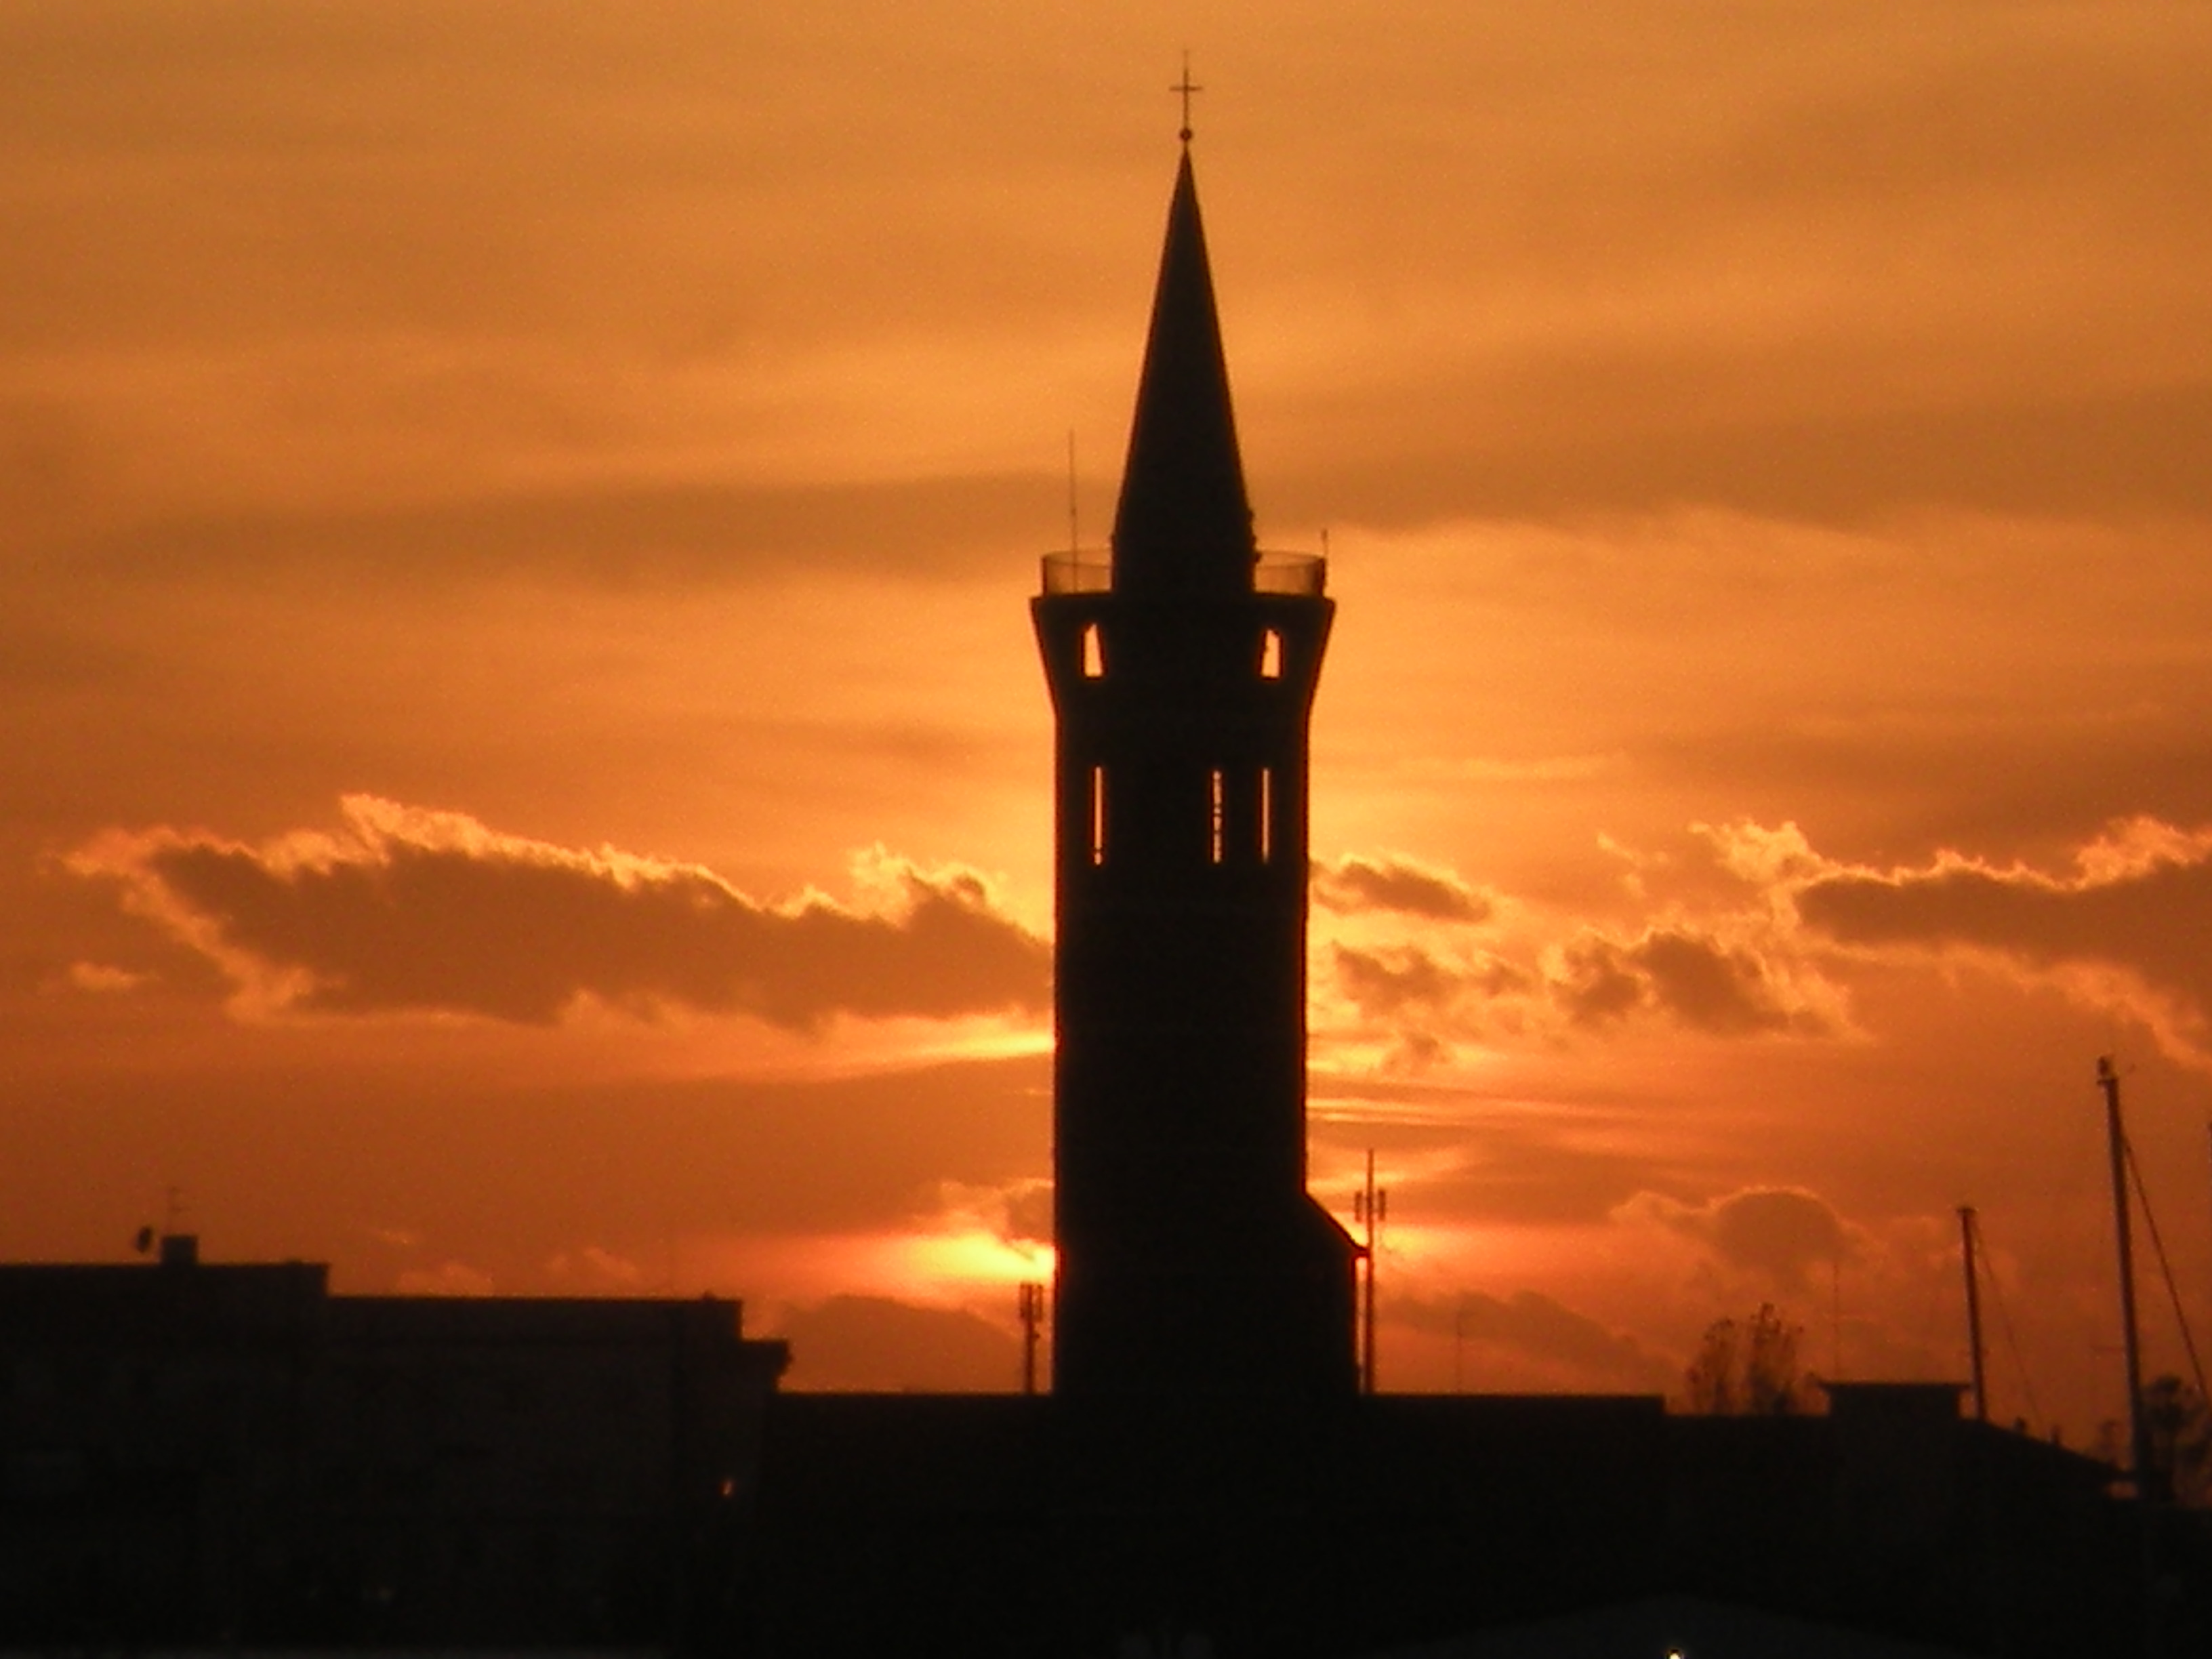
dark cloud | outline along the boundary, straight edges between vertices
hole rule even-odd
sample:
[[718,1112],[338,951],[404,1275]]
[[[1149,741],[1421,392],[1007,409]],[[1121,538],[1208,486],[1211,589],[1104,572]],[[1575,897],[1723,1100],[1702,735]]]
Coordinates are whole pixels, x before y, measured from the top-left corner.
[[[1516,423],[1505,425],[1492,382],[1471,377],[1394,384],[1369,401],[1317,397],[1300,424],[1317,432],[1380,428],[1403,441],[1398,450],[1297,456],[1299,466],[1256,471],[1253,487],[1277,516],[1295,522],[1337,512],[1362,524],[1399,529],[1464,519],[1555,519],[1592,513],[1648,514],[1698,502],[1789,520],[1858,525],[1929,507],[2029,515],[2136,517],[2212,513],[2212,472],[2200,460],[2212,447],[2212,386],[2200,379],[2100,394],[1993,396],[1963,405],[1940,401],[1859,412],[1821,405],[1822,382],[1838,365],[1811,356],[1718,361],[1705,356],[1574,342],[1556,360],[1517,366],[1512,378],[1543,390],[1515,401]],[[1713,409],[1741,402],[1744,386],[1792,388],[1804,406],[1715,416]],[[1635,409],[1636,422],[1573,427],[1570,412]],[[1887,354],[1880,343],[1861,343],[1865,373]],[[1410,406],[1426,411],[1420,431],[1405,428],[1401,412]],[[1455,447],[1437,447],[1436,432],[1466,434]]]
[[247,511],[150,520],[63,548],[71,568],[154,577],[267,576],[291,570],[342,572],[349,580],[418,585],[514,573],[617,587],[714,585],[838,568],[878,578],[945,578],[1019,571],[1005,550],[1035,544],[1065,485],[1044,475],[1012,474],[821,484],[633,483],[474,496],[389,508]]
[[816,895],[786,908],[760,904],[701,868],[556,848],[499,835],[458,814],[425,813],[360,796],[347,799],[345,834],[296,836],[255,848],[206,836],[168,831],[106,838],[74,855],[74,871],[121,882],[128,905],[221,963],[243,991],[271,1006],[342,1013],[430,1009],[537,1024],[554,1021],[580,995],[647,1012],[659,1003],[752,1015],[786,1027],[811,1030],[833,1016],[939,1018],[1043,1007],[1048,995],[1049,946],[996,911],[980,878],[887,864],[895,901],[881,914],[849,910]]
[[1337,944],[1332,946],[1337,985],[1363,1013],[1370,1018],[1395,1015],[1414,1006],[1439,1007],[1449,1002],[1459,990],[1459,976],[1419,947],[1405,946],[1369,951]]
[[24,616],[26,593],[10,592],[10,613],[0,617],[0,693],[10,697],[64,695],[100,688],[126,677],[137,665],[128,653],[103,641],[88,639],[58,623]]
[[1492,1034],[1549,1027],[1562,1015],[1570,1025],[1592,1031],[1644,1016],[1713,1036],[1733,1037],[1777,1032],[1820,1033],[1830,1024],[1759,951],[1679,925],[1653,927],[1631,941],[1587,932],[1530,967],[1489,952],[1442,954],[1416,943],[1328,944],[1334,987],[1365,1020],[1401,1026],[1400,1039],[1435,1047],[1444,1038],[1480,1030]]
[[1593,935],[1578,942],[1566,951],[1566,974],[1553,990],[1573,1024],[1596,1027],[1644,1010],[1662,1014],[1687,1027],[1716,1035],[1740,1036],[1808,1026],[1811,1018],[1785,1007],[1758,955],[1675,928],[1654,928],[1630,945]]
[[[1910,192],[1941,202],[1959,190],[2038,184],[2094,160],[2124,162],[2131,155],[2201,145],[2207,119],[2194,90],[2195,52],[2153,53],[2130,50],[2124,33],[2100,38],[2093,32],[2063,43],[2042,29],[1960,32],[1936,50],[1870,56],[1852,79],[1831,82],[1802,98],[1774,101],[1722,140],[1702,176],[1728,200],[1761,199],[1793,208],[1833,198],[1880,204]],[[2172,189],[2173,182],[2146,183],[2137,188]]]
[[1825,1200],[1799,1188],[1747,1188],[1698,1206],[1647,1194],[1632,1204],[1673,1230],[1706,1243],[1729,1265],[1765,1274],[1777,1286],[1791,1291],[1804,1287],[1813,1269],[1830,1266],[1849,1252],[1841,1218]]
[[[2019,508],[2206,503],[2212,392],[2189,350],[2138,343],[2201,339],[2199,185],[2208,139],[2203,32],[2160,15],[2154,36],[2084,9],[1930,29],[1911,7],[1854,10],[1851,20],[1668,26],[1616,6],[1602,27],[1535,21],[1507,55],[1494,27],[1437,11],[1346,76],[1340,29],[1291,25],[1254,56],[1240,125],[1248,187],[1214,197],[1224,253],[1248,250],[1237,288],[1304,325],[1255,331],[1240,358],[1311,439],[1253,445],[1263,500],[1288,523],[1376,523],[1723,501],[1795,517],[1934,500]],[[1006,336],[1058,345],[1140,305],[1159,189],[1155,164],[1060,18],[943,25],[878,51],[738,9],[659,8],[653,28],[565,15],[520,39],[493,9],[347,5],[299,19],[264,5],[214,28],[137,7],[16,8],[0,22],[15,96],[0,100],[21,234],[0,269],[0,337],[32,352],[166,339],[365,337],[382,359],[432,343],[422,386],[365,424],[416,428],[469,377],[439,370],[454,339],[585,349],[493,400],[522,455],[586,431],[615,451],[606,388],[631,368],[769,386],[898,374],[915,339]],[[941,91],[981,63],[1027,121],[1013,154]],[[1324,122],[1285,118],[1351,84],[1392,88]],[[1122,223],[1133,286],[1092,245]],[[1336,314],[1387,325],[1330,338]],[[1084,352],[1083,396],[1108,396]],[[1411,143],[1422,166],[1376,167]]]
[[2132,970],[2159,988],[2186,998],[2200,1016],[2212,1010],[2212,968],[2203,943],[2212,933],[2212,830],[2184,831],[2150,819],[2114,825],[2078,854],[2075,870],[2063,875],[1945,854],[1922,868],[1838,873],[1811,881],[1796,895],[1799,914],[1808,926],[1844,943],[1863,945],[1962,946],[2000,952],[2040,969],[2074,962]]
[[1417,945],[1386,945],[1367,950],[1339,943],[1331,945],[1337,984],[1364,1015],[1387,1018],[1418,1007],[1442,1011],[1471,993],[1487,1000],[1528,990],[1534,982],[1530,975],[1500,958],[1485,956],[1466,963],[1447,963]]
[[1644,1004],[1648,991],[1645,981],[1623,963],[1629,952],[1610,940],[1592,939],[1574,946],[1566,953],[1568,976],[1555,986],[1553,994],[1576,1024],[1594,1025],[1624,1018]]
[[1496,908],[1489,897],[1462,883],[1453,872],[1431,869],[1397,856],[1372,860],[1353,855],[1332,863],[1316,863],[1312,872],[1311,891],[1315,902],[1336,911],[1381,910],[1403,913],[1444,921],[1475,923],[1488,920]]
[[[2202,295],[2186,299],[2206,248],[2196,203],[2212,137],[2203,98],[2207,32],[2080,11],[2054,31],[2048,17],[1929,32],[1907,8],[1738,30],[1714,23],[1694,53],[1637,52],[1637,76],[1595,121],[1587,94],[1620,68],[1577,63],[1582,99],[1559,98],[1539,76],[1575,61],[1571,46],[1553,39],[1492,108],[1498,130],[1468,133],[1438,159],[1459,177],[1474,145],[1487,144],[1527,195],[1468,216],[1420,213],[1428,174],[1330,207],[1372,216],[1368,246],[1396,245],[1401,267],[1442,270],[1453,254],[1486,314],[1510,316],[1535,293],[1638,294],[1640,326],[1613,328],[1567,304],[1487,350],[1438,349],[1392,378],[1350,373],[1307,398],[1299,454],[1256,491],[1279,512],[1389,525],[1721,504],[1782,519],[1856,522],[1932,504],[2011,514],[2203,513],[2212,507],[2212,388],[2201,351],[2151,343],[2201,338]],[[1510,264],[1462,237],[1513,212]],[[1349,453],[1330,439],[1348,431],[1387,441]],[[1680,301],[1699,288],[1729,301],[1706,309]],[[2121,246],[2136,257],[2103,262],[2093,250]]]
[[1545,1227],[1602,1224],[1638,1193],[1680,1181],[1682,1174],[1667,1153],[1651,1144],[1649,1111],[1601,1111],[1582,1099],[1557,1097],[1532,1110],[1521,1102],[1446,1095],[1454,1106],[1446,1121],[1426,1127],[1408,1127],[1403,1115],[1434,1107],[1439,1097],[1432,1085],[1369,1073],[1351,1080],[1323,1076],[1322,1086],[1338,1099],[1357,1099],[1363,1108],[1358,1118],[1330,1118],[1314,1126],[1314,1143],[1353,1170],[1370,1145],[1399,1155],[1402,1164],[1391,1183],[1395,1200],[1407,1213],[1477,1217],[1486,1224]]
[[[1547,1296],[1524,1289],[1504,1298],[1468,1291],[1450,1301],[1409,1301],[1391,1305],[1392,1319],[1419,1329],[1511,1356],[1516,1375],[1532,1370],[1578,1387],[1662,1391],[1673,1384],[1672,1364],[1649,1352],[1630,1337],[1618,1334]],[[1468,1385],[1483,1388],[1484,1359],[1478,1351]]]
[[784,1386],[801,1390],[970,1392],[1013,1390],[1020,1385],[1020,1346],[1012,1334],[967,1311],[918,1306],[877,1296],[839,1296],[815,1307],[787,1310],[769,1333],[791,1343],[792,1362]]
[[1762,1190],[1738,1193],[1721,1201],[1711,1211],[1711,1240],[1725,1257],[1737,1265],[1763,1268],[1787,1283],[1802,1283],[1811,1267],[1836,1261],[1844,1244],[1841,1224],[1834,1211],[1823,1200],[1810,1194],[1789,1190]]
[[[2212,822],[2212,708],[2191,641],[2159,638],[2161,690],[2154,700],[2107,678],[2069,670],[2051,677],[2069,685],[2070,708],[2008,695],[1970,709],[1765,723],[1656,741],[1648,752],[1656,775],[1691,798],[1741,799],[1746,817],[1776,823],[1795,817],[1830,859],[1921,861],[1942,847],[2003,847],[2061,861],[2110,822],[2115,800],[2169,823]],[[2127,614],[2075,615],[2077,629],[2144,641],[2161,615],[2169,622],[2197,615],[2212,596],[2164,577],[2136,590]],[[2164,550],[2140,544],[2124,556],[2138,569],[2166,563]],[[2108,571],[2115,553],[2094,547],[2082,558]]]
[[1025,1182],[1007,1197],[1002,1236],[1011,1243],[1050,1244],[1054,1236],[1054,1189],[1048,1182],[1040,1179]]

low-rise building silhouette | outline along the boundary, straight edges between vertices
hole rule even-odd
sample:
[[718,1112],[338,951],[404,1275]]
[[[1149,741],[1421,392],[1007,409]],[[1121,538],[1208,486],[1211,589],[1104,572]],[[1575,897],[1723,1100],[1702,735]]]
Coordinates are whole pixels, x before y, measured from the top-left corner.
[[660,1642],[726,1629],[745,1586],[764,1406],[788,1357],[781,1344],[744,1340],[735,1302],[331,1296],[323,1265],[203,1263],[191,1237],[168,1237],[154,1264],[0,1266],[0,1638],[14,1641]]

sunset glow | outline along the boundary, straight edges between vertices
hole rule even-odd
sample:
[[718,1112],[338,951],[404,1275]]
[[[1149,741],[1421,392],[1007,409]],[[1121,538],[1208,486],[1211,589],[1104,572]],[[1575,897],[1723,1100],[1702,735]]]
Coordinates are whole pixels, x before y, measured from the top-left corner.
[[[789,17],[680,0],[604,8],[16,0],[0,8],[0,1255],[119,1260],[142,1223],[198,1231],[209,1259],[325,1259],[345,1290],[729,1293],[799,1348],[795,1387],[1013,1387],[1016,1284],[1049,1275],[1050,722],[1025,610],[1041,554],[1109,524],[1174,155],[1176,54],[1194,48],[1198,170],[1261,544],[1328,550],[1337,618],[1313,728],[1312,1187],[1345,1218],[1369,1148],[1391,1201],[1379,1289],[1385,1387],[1667,1390],[1710,1322],[1775,1303],[1819,1369],[1864,1378],[1965,1376],[1954,1206],[1977,1206],[2011,1330],[1991,1406],[2083,1443],[2121,1404],[2096,1056],[2113,1054],[2184,1309],[2212,1318],[2212,11],[2165,4],[1412,9],[1381,26],[1352,8],[839,6]],[[2185,1364],[2162,1285],[2145,1280],[2150,1368]]]

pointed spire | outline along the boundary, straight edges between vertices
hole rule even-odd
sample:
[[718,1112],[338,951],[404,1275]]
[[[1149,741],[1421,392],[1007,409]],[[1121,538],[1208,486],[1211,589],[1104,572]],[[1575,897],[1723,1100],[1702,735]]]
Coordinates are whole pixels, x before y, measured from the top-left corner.
[[1249,592],[1255,548],[1236,434],[1225,362],[1191,162],[1186,143],[1175,185],[1113,537],[1115,592],[1140,595]]

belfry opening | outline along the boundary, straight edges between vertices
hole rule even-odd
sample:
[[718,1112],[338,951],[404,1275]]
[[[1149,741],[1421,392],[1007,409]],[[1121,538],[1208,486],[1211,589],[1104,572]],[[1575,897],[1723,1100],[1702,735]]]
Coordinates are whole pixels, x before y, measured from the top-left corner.
[[1031,611],[1055,714],[1056,942],[1054,1146],[1058,1266],[1054,1302],[1054,1390],[1072,1398],[1330,1400],[1356,1393],[1352,1241],[1307,1192],[1305,1087],[1309,735],[1311,710],[1334,611],[1320,557],[1261,553],[1254,533],[1192,161],[1187,141],[1174,184],[1109,557],[1049,555]]

